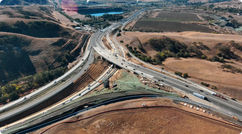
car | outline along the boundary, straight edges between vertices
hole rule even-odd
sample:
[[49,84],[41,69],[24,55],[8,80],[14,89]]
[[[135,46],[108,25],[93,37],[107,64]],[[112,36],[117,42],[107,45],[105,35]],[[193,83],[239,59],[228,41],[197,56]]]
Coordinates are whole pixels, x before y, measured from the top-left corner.
[[164,78],[166,78],[165,75]]
[[84,59],[81,60],[84,61]]
[[123,63],[120,64],[123,65]]
[[188,85],[185,85],[185,87],[188,87]]
[[200,90],[200,92],[205,92],[202,90]]
[[127,66],[126,65],[126,67],[127,67]]
[[160,80],[163,82],[164,82],[164,80]]
[[236,98],[231,98],[231,100],[237,101]]
[[135,70],[134,68],[133,70]]
[[142,73],[141,73],[142,75],[144,74]]
[[88,87],[91,87],[91,85],[88,85]]

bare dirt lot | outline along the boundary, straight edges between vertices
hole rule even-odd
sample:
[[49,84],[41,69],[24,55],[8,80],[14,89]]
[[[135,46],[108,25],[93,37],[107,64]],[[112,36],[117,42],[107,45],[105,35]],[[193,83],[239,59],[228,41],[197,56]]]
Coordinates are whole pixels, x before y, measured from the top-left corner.
[[[65,120],[68,121],[72,121],[69,123],[61,123],[53,127],[49,127],[43,128],[33,133],[39,133],[44,132],[44,134],[57,133],[79,133],[83,134],[102,133],[100,134],[109,133],[114,133],[118,134],[125,133],[155,133],[168,134],[166,133],[179,134],[184,133],[193,134],[199,132],[199,134],[216,133],[237,134],[241,132],[241,128],[234,127],[228,124],[218,121],[221,119],[212,120],[216,119],[204,113],[200,112],[201,114],[197,113],[200,111],[193,110],[196,114],[181,110],[182,106],[176,106],[176,104],[172,103],[172,100],[166,99],[139,99],[135,100],[132,100],[120,102],[97,108],[81,114],[75,117]],[[128,109],[134,107],[142,107],[142,103],[150,106],[165,105],[177,107],[180,107],[181,109],[164,107],[150,108],[146,108]],[[115,110],[108,112],[97,114],[99,113],[108,110]],[[117,110],[123,108],[129,108],[125,110]],[[85,117],[87,119],[80,120]],[[206,118],[211,117],[213,118]],[[79,120],[81,121],[74,121]]]

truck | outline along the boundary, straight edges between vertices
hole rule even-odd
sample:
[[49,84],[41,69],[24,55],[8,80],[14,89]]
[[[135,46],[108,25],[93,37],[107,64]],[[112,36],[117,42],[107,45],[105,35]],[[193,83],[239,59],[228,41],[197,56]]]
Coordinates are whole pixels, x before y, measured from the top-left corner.
[[200,94],[193,92],[193,95],[204,100],[208,100],[207,101],[209,100],[204,96]]
[[211,94],[215,96],[225,100],[228,101],[225,97],[219,94],[212,92]]

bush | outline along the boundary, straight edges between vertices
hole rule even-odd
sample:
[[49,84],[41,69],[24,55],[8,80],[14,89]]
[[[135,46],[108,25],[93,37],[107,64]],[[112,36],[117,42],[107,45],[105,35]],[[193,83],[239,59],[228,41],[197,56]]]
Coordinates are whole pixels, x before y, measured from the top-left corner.
[[127,55],[125,56],[132,57],[129,52],[125,54]]
[[220,60],[217,56],[213,56],[212,59],[212,61],[216,62],[214,61],[219,61]]
[[212,89],[217,90],[218,90],[216,86],[212,85]]
[[185,78],[189,77],[188,76],[188,73],[184,73],[183,76]]
[[120,40],[120,43],[124,43],[124,41],[122,40]]
[[206,55],[202,55],[201,57],[202,59],[206,59],[208,57]]
[[138,45],[139,50],[143,52],[144,53],[146,53],[146,51],[143,47],[142,45]]
[[117,37],[121,36],[120,32],[119,34],[118,32]]
[[219,52],[218,51],[217,56],[222,57],[223,56],[221,52]]
[[175,72],[175,74],[182,77],[182,73],[180,72]]
[[203,82],[201,82],[201,84],[207,87],[211,86],[210,85],[210,84]]

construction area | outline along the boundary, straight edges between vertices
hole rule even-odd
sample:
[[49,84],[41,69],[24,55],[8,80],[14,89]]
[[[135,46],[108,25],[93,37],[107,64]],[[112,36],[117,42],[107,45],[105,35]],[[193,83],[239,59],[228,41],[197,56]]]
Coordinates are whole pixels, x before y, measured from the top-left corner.
[[242,129],[240,126],[234,125],[219,118],[213,116],[207,112],[197,110],[183,105],[184,104],[176,103],[171,99],[163,98],[140,98],[142,99],[129,100],[115,103],[99,107],[79,114],[74,117],[65,120],[60,122],[46,127],[36,131],[31,134],[35,134],[68,133],[76,134],[83,133],[81,134],[100,133],[163,133],[161,134],[172,133],[176,134],[185,133],[191,134],[198,133],[202,134],[213,133],[236,134],[241,133]]
[[111,76],[107,84],[105,86],[105,83],[88,94],[91,96],[93,96],[106,93],[125,92],[130,91],[140,91],[144,90],[147,91],[151,91],[163,94],[164,96],[168,96],[179,97],[177,94],[173,93],[172,92],[172,88],[168,86],[161,84],[158,83],[144,77],[136,75],[134,75],[131,73],[122,69],[117,71],[116,72],[112,77]]

